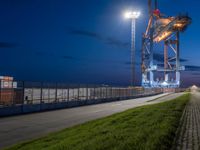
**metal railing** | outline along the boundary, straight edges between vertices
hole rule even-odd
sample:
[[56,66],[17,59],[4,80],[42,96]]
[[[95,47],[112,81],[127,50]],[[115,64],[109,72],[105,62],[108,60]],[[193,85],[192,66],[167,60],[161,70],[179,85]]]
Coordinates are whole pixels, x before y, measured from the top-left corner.
[[115,87],[103,85],[74,85],[54,83],[32,82],[17,82],[17,88],[7,89],[0,89],[0,107],[6,107],[20,105],[44,104],[47,103],[57,103],[75,101],[86,101],[90,100],[93,101],[97,100],[122,99],[127,99],[136,97],[140,97],[150,95],[158,94],[163,92],[163,90],[157,88],[145,89],[138,87],[139,88],[125,87]]

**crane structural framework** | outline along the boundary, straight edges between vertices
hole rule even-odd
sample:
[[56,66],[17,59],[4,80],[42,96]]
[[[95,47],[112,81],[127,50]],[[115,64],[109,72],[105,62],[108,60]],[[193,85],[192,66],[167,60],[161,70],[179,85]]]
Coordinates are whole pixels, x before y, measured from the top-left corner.
[[[141,65],[142,75],[142,86],[146,88],[159,87],[164,88],[162,87],[171,88],[178,88],[180,85],[180,71],[185,70],[185,67],[180,65],[180,56],[179,58],[180,52],[180,39],[179,37],[181,32],[185,31],[187,27],[191,24],[192,19],[187,15],[183,15],[181,14],[177,16],[166,16],[161,13],[157,6],[157,0],[155,0],[154,6],[152,6],[152,0],[148,0],[149,10],[149,19],[147,28],[145,32],[142,37],[142,61]],[[161,48],[163,52],[158,54],[157,50]],[[154,59],[155,56],[161,58]],[[162,61],[162,63],[159,62]]]

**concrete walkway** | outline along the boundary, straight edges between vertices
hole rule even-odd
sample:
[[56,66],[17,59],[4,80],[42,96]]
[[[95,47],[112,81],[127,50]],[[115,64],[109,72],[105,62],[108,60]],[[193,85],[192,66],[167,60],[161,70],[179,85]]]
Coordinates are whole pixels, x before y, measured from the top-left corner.
[[184,93],[175,93],[173,94],[162,94],[154,96],[129,100],[120,101],[100,104],[73,108],[69,109],[65,109],[59,110],[40,113],[31,114],[18,116],[5,118],[0,119],[0,148],[12,145],[22,141],[24,141],[43,136],[51,132],[57,131],[65,128],[92,120],[103,117],[111,115],[115,113],[121,112],[126,110],[132,108],[144,105],[152,104],[170,100],[176,98]]
[[200,150],[200,93],[196,91],[194,91],[193,90],[191,99],[189,102],[186,107],[182,117],[179,129],[179,133],[177,137],[175,149],[180,150]]

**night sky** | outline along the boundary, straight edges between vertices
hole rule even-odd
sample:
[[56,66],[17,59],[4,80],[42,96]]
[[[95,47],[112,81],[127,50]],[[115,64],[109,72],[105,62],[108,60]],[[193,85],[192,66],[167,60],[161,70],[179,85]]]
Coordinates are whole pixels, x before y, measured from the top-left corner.
[[[147,0],[1,0],[0,5],[0,75],[4,75],[13,76],[16,80],[35,81],[60,82],[82,84],[100,84],[123,85],[129,85],[130,79],[130,20],[124,20],[123,15],[124,11],[132,9],[140,10],[142,14],[137,21],[136,55],[137,57],[137,84],[140,85],[140,61],[141,39],[142,32],[144,32],[147,24],[148,15],[147,12]],[[187,13],[192,19],[192,23],[186,31],[181,34],[181,53],[182,65],[186,65],[186,71],[182,72],[182,86],[186,86],[195,84],[200,85],[200,55],[199,44],[200,26],[199,11],[200,1],[194,0],[190,1],[186,0],[159,0],[159,6],[160,12],[170,16],[179,14],[180,12]],[[162,57],[159,50],[155,56],[158,62]]]

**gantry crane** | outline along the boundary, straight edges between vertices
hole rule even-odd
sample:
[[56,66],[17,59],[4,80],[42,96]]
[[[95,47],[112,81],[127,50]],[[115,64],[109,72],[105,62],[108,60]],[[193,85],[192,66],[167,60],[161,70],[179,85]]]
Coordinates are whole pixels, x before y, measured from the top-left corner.
[[[141,65],[142,75],[142,86],[146,88],[149,87],[162,87],[175,88],[180,86],[180,70],[184,70],[184,66],[180,66],[180,59],[179,55],[180,51],[179,44],[180,39],[179,38],[179,33],[184,31],[188,26],[191,22],[191,18],[186,15],[180,15],[173,17],[169,17],[162,14],[158,8],[158,4],[156,0],[152,4],[153,0],[148,0],[149,14],[149,20],[148,25],[146,31],[143,35],[142,40],[142,61]],[[163,54],[164,58],[163,63],[159,64],[154,60],[155,49],[157,44],[162,45],[163,49]],[[158,77],[162,76],[160,75],[164,75],[163,79]],[[154,6],[151,5],[154,4]]]

